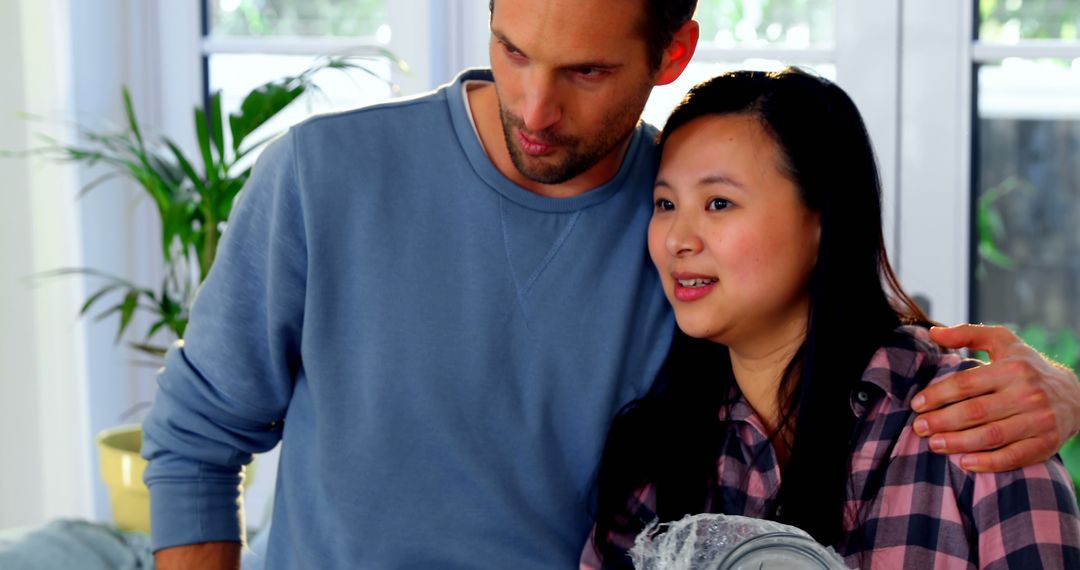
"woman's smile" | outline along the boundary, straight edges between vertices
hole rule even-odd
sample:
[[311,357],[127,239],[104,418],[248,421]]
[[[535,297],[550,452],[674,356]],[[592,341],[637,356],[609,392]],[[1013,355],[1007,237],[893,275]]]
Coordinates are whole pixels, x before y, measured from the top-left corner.
[[677,273],[673,273],[672,278],[674,285],[674,296],[676,300],[683,302],[691,302],[702,298],[709,294],[716,286],[719,280],[715,277],[711,277],[691,274]]

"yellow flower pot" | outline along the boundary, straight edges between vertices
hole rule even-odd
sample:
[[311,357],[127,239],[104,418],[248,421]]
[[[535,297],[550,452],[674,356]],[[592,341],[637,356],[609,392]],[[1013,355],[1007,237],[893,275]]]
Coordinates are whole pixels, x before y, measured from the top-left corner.
[[[127,531],[150,532],[150,509],[149,492],[143,481],[143,474],[148,463],[140,455],[142,439],[142,425],[127,425],[101,431],[97,437],[97,445],[99,450],[101,475],[109,490],[114,523],[117,528]],[[243,473],[245,483],[250,486],[254,472],[253,463],[246,467]]]
[[142,441],[142,429],[140,425],[128,425],[105,430],[99,433],[97,440],[100,462],[101,475],[109,490],[114,523],[120,530],[150,533],[150,519],[149,492],[143,481],[143,473],[148,462],[139,455]]

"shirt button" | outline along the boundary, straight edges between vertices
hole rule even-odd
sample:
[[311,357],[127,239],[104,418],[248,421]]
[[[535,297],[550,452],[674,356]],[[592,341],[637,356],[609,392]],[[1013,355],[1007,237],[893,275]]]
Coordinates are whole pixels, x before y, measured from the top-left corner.
[[858,391],[856,394],[856,398],[859,402],[863,403],[867,403],[870,398],[868,392],[864,391]]

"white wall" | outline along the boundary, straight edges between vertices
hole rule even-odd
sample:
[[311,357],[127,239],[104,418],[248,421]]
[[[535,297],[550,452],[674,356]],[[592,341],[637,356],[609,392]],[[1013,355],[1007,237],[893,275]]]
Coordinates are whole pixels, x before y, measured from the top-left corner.
[[[25,279],[34,273],[80,263],[76,245],[78,230],[77,209],[73,201],[75,182],[72,169],[32,160],[0,158],[0,177],[5,207],[0,209],[0,357],[5,366],[0,379],[0,527],[31,525],[59,516],[89,516],[91,509],[89,486],[89,441],[71,435],[86,433],[86,394],[83,370],[82,327],[75,318],[82,292],[79,279],[50,280],[32,289]],[[0,2],[0,69],[9,87],[0,91],[0,149],[27,149],[32,143],[30,125],[15,115],[19,111],[52,116],[69,106],[68,10],[62,0]],[[37,126],[55,136],[67,136],[62,122]]]
[[[144,70],[150,69],[155,56],[154,46],[143,39],[148,27],[144,13],[152,3],[135,0],[67,0],[71,14],[72,103],[76,119],[98,128],[124,124],[121,85],[129,85],[140,122],[149,125],[158,125],[157,98],[157,86]],[[152,204],[129,181],[118,179],[97,187],[78,201],[82,229],[79,250],[83,265],[124,277],[151,288],[157,288],[159,240],[153,240],[155,216]],[[136,364],[141,358],[133,352],[115,344],[116,318],[112,317],[100,322],[87,320],[86,361],[88,395],[88,429],[82,437],[89,438],[104,428],[139,421],[139,416],[125,416],[125,412],[140,402],[148,402],[154,392],[153,368]],[[97,476],[97,456],[93,453],[94,516],[99,519],[108,519],[107,492]],[[101,169],[78,168],[79,183],[84,186],[102,173]],[[93,292],[101,281],[88,279],[87,293]],[[139,330],[145,326],[145,320],[136,319],[131,330]]]
[[[115,344],[116,318],[98,322],[76,318],[81,303],[100,283],[76,277],[52,279],[30,289],[24,277],[60,267],[90,266],[156,289],[161,275],[157,218],[151,202],[130,182],[118,180],[103,184],[77,201],[78,190],[103,172],[99,169],[64,167],[39,159],[0,159],[0,174],[6,199],[0,215],[0,348],[5,371],[0,377],[0,527],[37,525],[60,515],[109,520],[107,494],[97,475],[97,455],[92,446],[93,434],[105,428],[142,419],[124,412],[153,398],[155,370],[133,351]],[[183,144],[191,141],[191,109],[201,96],[198,12],[161,0],[19,0],[0,2],[0,71],[10,85],[22,88],[0,90],[0,149],[27,149],[35,145],[34,133],[45,131],[61,140],[75,141],[74,121],[100,129],[124,124],[120,87],[129,85],[140,120],[152,132],[165,132]],[[23,111],[45,116],[45,121],[29,123],[16,116]],[[145,330],[145,320],[132,324],[132,330]]]

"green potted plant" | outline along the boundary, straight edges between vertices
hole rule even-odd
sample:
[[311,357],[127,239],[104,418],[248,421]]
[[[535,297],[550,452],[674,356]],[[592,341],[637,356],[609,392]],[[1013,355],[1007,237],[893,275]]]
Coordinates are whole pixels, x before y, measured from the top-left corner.
[[[106,173],[82,189],[83,194],[109,178],[125,177],[135,181],[155,205],[161,221],[161,251],[166,271],[157,287],[147,287],[91,268],[70,268],[49,272],[42,277],[82,274],[101,280],[103,284],[96,288],[81,307],[80,315],[86,315],[99,306],[106,306],[95,313],[95,319],[118,318],[116,340],[120,342],[137,312],[149,312],[153,320],[139,340],[128,343],[133,349],[159,360],[165,355],[166,345],[152,343],[159,331],[170,341],[183,338],[194,294],[214,263],[218,243],[237,195],[251,174],[251,156],[279,134],[275,132],[252,141],[254,132],[315,86],[312,78],[323,70],[369,70],[347,57],[322,58],[304,72],[263,84],[246,95],[237,111],[226,116],[221,107],[221,92],[212,93],[207,107],[194,109],[194,126],[200,154],[194,161],[169,137],[149,135],[137,119],[128,89],[122,89],[126,123],[120,132],[105,132],[77,126],[84,144],[70,144],[48,138],[44,147],[28,152],[59,160],[106,167]],[[149,498],[141,476],[146,463],[139,455],[142,440],[141,425],[129,425],[106,430],[97,437],[102,475],[110,490],[115,525],[122,529],[149,532]],[[405,64],[386,51],[382,55],[404,70]]]
[[[1030,182],[1016,177],[1008,177],[999,184],[983,192],[976,204],[976,223],[978,263],[976,274],[978,280],[986,279],[989,266],[1008,271],[1016,271],[1016,262],[1006,251],[1007,234],[998,201],[1013,191],[1034,192],[1035,188]],[[1041,353],[1061,364],[1075,370],[1080,366],[1080,338],[1072,328],[1066,327],[1053,331],[1038,323],[1022,326],[1012,323],[1004,323],[1026,343]],[[1074,487],[1080,492],[1080,433],[1066,442],[1059,454],[1074,483]],[[975,356],[988,361],[988,355],[980,351]]]

